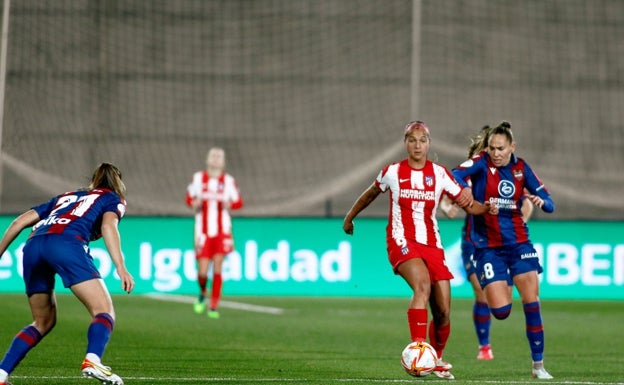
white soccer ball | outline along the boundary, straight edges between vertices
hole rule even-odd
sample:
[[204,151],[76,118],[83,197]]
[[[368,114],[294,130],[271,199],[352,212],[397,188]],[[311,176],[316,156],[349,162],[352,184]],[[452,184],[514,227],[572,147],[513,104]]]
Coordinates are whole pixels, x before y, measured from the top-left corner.
[[405,347],[401,356],[401,363],[406,372],[412,376],[421,377],[426,376],[433,372],[436,366],[437,356],[435,349],[429,344],[423,341],[412,342]]

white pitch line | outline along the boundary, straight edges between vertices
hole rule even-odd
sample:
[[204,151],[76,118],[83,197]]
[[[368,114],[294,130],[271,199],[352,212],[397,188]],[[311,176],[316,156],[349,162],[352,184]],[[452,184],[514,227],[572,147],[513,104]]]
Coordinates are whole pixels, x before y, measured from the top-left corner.
[[[229,382],[236,381],[236,383],[269,383],[273,382],[282,383],[304,383],[308,382],[315,383],[341,383],[345,384],[354,383],[375,383],[382,384],[405,383],[414,383],[414,379],[368,379],[346,378],[320,378],[316,379],[302,378],[245,378],[223,377],[129,377],[124,376],[124,380],[131,380],[135,382],[142,382],[149,381],[150,383],[159,382],[179,383],[182,382],[192,383],[219,382]],[[508,384],[525,385],[537,384],[535,380],[517,380],[513,381],[483,380],[461,380],[460,378],[459,383],[490,384]],[[584,381],[548,381],[548,384],[569,385],[624,385],[624,382]],[[78,378],[78,376],[18,376],[11,376],[11,378],[18,379],[34,379],[63,380]],[[427,379],[428,383],[448,383],[447,379]]]
[[[284,309],[275,307],[270,307],[236,302],[221,300],[218,305],[221,307],[268,314],[279,315],[284,314]],[[186,296],[169,294],[153,293],[151,294],[146,294],[145,297],[146,297],[158,300],[168,301],[182,303],[187,303],[191,304],[195,302],[195,297]]]

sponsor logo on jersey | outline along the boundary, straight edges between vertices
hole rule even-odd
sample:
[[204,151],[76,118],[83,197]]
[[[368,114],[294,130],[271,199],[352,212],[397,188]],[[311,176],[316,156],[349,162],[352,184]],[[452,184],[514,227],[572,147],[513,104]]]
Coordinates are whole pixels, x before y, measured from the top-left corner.
[[435,200],[435,191],[428,191],[409,189],[400,189],[400,198],[404,198],[418,200]]
[[499,183],[498,187],[498,191],[499,195],[503,198],[511,198],[515,193],[515,185],[511,182],[507,180],[501,180]]
[[65,225],[70,223],[72,219],[66,218],[60,218],[53,215],[45,219],[38,222],[33,228],[33,230],[34,230],[42,226],[53,225],[59,224],[61,225]]
[[496,198],[493,197],[489,199],[489,202],[495,205],[500,209],[498,210],[515,210],[517,207],[517,203],[514,199]]
[[521,254],[520,258],[523,259],[539,258],[537,252],[531,252],[533,253],[529,253]]

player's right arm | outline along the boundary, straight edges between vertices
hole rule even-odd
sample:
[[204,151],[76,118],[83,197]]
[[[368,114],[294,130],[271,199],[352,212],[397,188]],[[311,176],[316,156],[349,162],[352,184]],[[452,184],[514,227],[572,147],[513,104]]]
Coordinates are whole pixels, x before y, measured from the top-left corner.
[[354,230],[353,219],[372,202],[373,202],[382,191],[374,182],[371,186],[364,191],[358,198],[353,205],[346,215],[343,222],[343,229],[345,233],[352,235]]
[[197,171],[193,176],[191,181],[187,187],[185,197],[185,201],[186,205],[196,211],[200,210],[202,206],[201,191],[201,173]]
[[33,209],[30,209],[19,216],[15,218],[6,230],[3,236],[0,240],[0,259],[8,247],[15,239],[19,235],[24,228],[30,227],[37,223],[40,219],[38,212]]
[[451,170],[452,175],[461,186],[467,188],[471,188],[469,181],[473,175],[481,172],[486,165],[485,158],[484,160],[483,155],[480,155],[466,160]]

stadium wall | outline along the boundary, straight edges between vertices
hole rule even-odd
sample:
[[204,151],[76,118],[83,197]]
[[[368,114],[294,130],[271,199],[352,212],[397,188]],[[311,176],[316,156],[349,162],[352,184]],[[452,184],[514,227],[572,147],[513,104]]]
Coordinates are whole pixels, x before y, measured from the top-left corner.
[[[338,219],[304,218],[234,218],[236,250],[227,257],[224,267],[224,295],[301,296],[407,297],[410,293],[405,283],[393,274],[387,261],[385,246],[385,220],[365,218],[356,221],[355,236],[345,235],[342,230],[342,221]],[[624,222],[533,221],[530,226],[532,237],[544,267],[541,277],[541,299],[624,300],[624,244],[619,236],[624,230]],[[192,236],[193,220],[188,217],[128,217],[121,222],[122,244],[129,270],[136,278],[136,294],[156,293],[195,295],[197,290]],[[470,299],[472,292],[464,274],[460,254],[460,236],[461,220],[440,220],[440,227],[448,263],[455,277],[452,281],[453,297]],[[0,260],[0,292],[23,292],[21,268],[22,248],[27,235],[24,231]],[[92,243],[91,252],[111,292],[117,294],[123,293],[104,245],[101,240]],[[0,227],[7,227],[13,217],[1,216]],[[57,282],[59,292],[66,290]]]
[[[246,202],[239,215],[250,217],[341,217],[385,164],[404,158],[402,127],[412,119],[424,120],[432,130],[431,158],[451,167],[465,159],[469,137],[484,125],[510,120],[518,146],[516,154],[526,159],[551,192],[558,208],[550,215],[535,214],[538,220],[624,220],[624,172],[624,1],[602,0],[496,1],[487,0],[68,0],[16,0],[3,2],[6,60],[0,160],[0,215],[15,214],[60,192],[87,185],[92,169],[101,161],[111,161],[121,168],[128,187],[128,215],[184,216],[189,212],[182,197],[193,172],[204,167],[206,151],[215,144],[226,149],[229,172],[236,177]],[[387,213],[387,202],[370,205],[361,216],[382,217]]]

